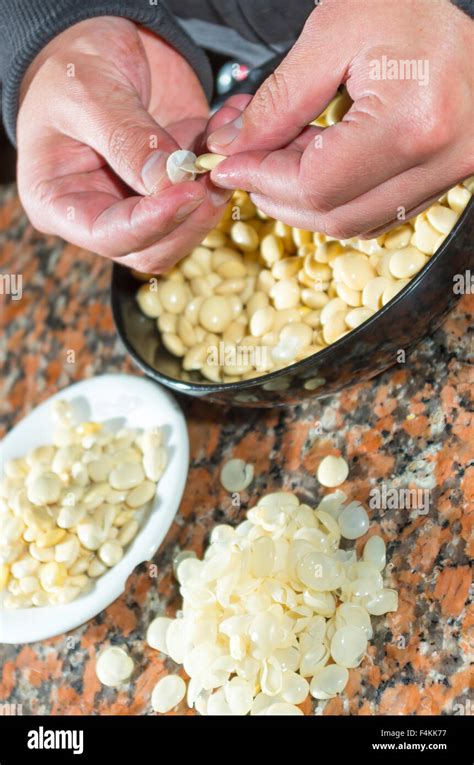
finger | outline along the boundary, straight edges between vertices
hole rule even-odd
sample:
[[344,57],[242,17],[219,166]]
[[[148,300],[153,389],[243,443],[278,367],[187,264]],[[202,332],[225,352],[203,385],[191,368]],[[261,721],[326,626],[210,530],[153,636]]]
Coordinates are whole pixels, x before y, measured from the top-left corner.
[[259,151],[242,152],[223,161],[212,172],[213,182],[228,188],[232,186],[278,198],[282,183],[281,173],[285,173],[286,187],[285,198],[291,204],[298,204],[303,196],[315,212],[328,212],[371,190],[391,178],[409,169],[413,161],[409,151],[392,151],[387,149],[400,143],[398,128],[390,111],[381,103],[368,98],[349,118],[349,112],[343,122],[315,134],[315,140],[307,142],[299,162],[295,164],[295,155],[285,157],[283,149],[272,152]]
[[370,192],[326,214],[316,213],[307,206],[297,207],[283,200],[279,200],[258,194],[250,194],[254,203],[267,214],[280,219],[289,225],[320,231],[339,239],[347,239],[357,235],[366,238],[373,238],[417,214],[439,198],[455,181],[447,186],[439,184],[437,169],[429,170],[425,168],[414,168],[379,186]]
[[400,225],[406,220],[411,220],[425,210],[430,206],[435,203],[449,190],[451,186],[443,189],[425,200],[416,207],[405,212],[403,220],[397,219],[391,220],[389,224],[385,224],[375,229],[359,234],[360,238],[365,239],[373,239],[390,230],[394,227]]
[[61,131],[78,141],[91,147],[103,157],[107,163],[126,184],[139,194],[150,194],[170,185],[166,172],[166,161],[170,153],[181,148],[168,132],[161,128],[144,107],[137,92],[133,88],[113,83],[106,99],[103,92],[76,99],[71,98],[70,107],[65,115],[60,116],[64,123],[58,126]]
[[207,141],[209,135],[221,127],[231,122],[240,115],[247,104],[251,100],[252,96],[243,94],[234,96],[228,99],[222,107],[212,115],[208,122],[203,138],[204,150],[207,151],[209,147]]
[[35,197],[30,203],[28,211],[33,223],[42,231],[54,233],[77,245],[109,257],[117,257],[156,243],[174,229],[179,227],[190,214],[206,200],[206,190],[202,184],[191,182],[176,185],[162,191],[159,196],[133,197],[122,198],[104,179],[104,170],[99,170],[93,178],[81,176],[70,176],[67,180],[61,179],[61,185],[54,184],[42,198]]
[[273,149],[283,146],[296,137],[306,125],[322,111],[336,93],[338,87],[346,75],[356,47],[351,35],[351,27],[345,28],[344,50],[334,43],[341,35],[341,15],[321,7],[311,14],[299,38],[283,61],[258,90],[243,113],[232,122],[212,134],[209,138],[209,148],[217,153],[232,154],[246,150]]
[[226,196],[222,196],[222,189],[216,190],[220,196],[216,199],[214,195],[215,189],[207,176],[199,180],[208,195],[203,203],[180,224],[159,241],[150,246],[139,251],[130,252],[126,257],[120,259],[120,263],[148,273],[161,273],[167,270],[202,242],[209,231],[218,223],[222,216],[224,208],[233,192],[225,192]]

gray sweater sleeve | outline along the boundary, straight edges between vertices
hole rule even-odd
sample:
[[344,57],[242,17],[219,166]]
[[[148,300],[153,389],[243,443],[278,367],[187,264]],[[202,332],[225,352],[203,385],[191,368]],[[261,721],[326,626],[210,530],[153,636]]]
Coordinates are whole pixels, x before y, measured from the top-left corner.
[[187,33],[177,22],[162,0],[76,0],[0,0],[0,83],[2,94],[2,116],[9,138],[15,142],[19,90],[25,71],[38,52],[59,33],[80,21],[99,16],[123,17],[145,26],[168,42],[187,59],[199,78],[207,97],[212,96],[212,71],[207,57],[201,48],[195,44]]

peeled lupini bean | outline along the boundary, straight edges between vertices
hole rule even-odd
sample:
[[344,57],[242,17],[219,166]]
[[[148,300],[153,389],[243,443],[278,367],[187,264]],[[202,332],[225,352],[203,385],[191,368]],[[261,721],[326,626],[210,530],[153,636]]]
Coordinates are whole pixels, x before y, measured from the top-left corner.
[[[142,433],[124,428],[115,435],[103,432],[101,423],[87,422],[74,425],[71,407],[66,401],[57,401],[54,410],[54,416],[62,434],[55,444],[35,448],[23,459],[12,460],[6,464],[6,476],[2,483],[0,541],[0,590],[8,590],[3,605],[8,608],[67,604],[90,587],[91,580],[100,576],[120,561],[126,547],[137,534],[140,525],[134,514],[152,500],[156,492],[156,484],[165,469],[167,457],[160,429],[153,429]],[[168,291],[165,296],[169,307],[176,299],[176,294]]]
[[[349,678],[349,669],[360,665],[373,634],[370,615],[397,609],[397,592],[384,586],[381,572],[385,565],[385,544],[380,536],[372,536],[364,547],[362,560],[358,560],[355,550],[338,549],[342,535],[354,539],[367,531],[368,516],[359,502],[346,503],[346,495],[340,489],[324,497],[315,511],[292,494],[279,492],[263,496],[238,526],[219,525],[214,528],[202,561],[191,551],[182,551],[175,559],[174,568],[183,602],[177,618],[158,617],[148,626],[147,643],[183,666],[189,678],[186,703],[202,715],[269,715],[303,714],[299,706],[310,695],[323,702],[343,692]],[[173,675],[159,681],[152,694],[152,708],[163,713],[173,708],[185,695],[184,682]],[[220,480],[231,491],[244,480],[245,462],[231,459],[223,468]],[[326,464],[330,482],[346,480],[347,464],[337,457],[334,464]]]

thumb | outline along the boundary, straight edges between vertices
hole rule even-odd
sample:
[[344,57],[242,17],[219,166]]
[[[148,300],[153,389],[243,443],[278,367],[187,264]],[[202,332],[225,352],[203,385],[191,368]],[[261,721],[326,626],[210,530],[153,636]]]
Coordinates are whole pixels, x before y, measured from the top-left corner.
[[299,135],[309,122],[321,113],[335,94],[346,73],[349,46],[343,53],[334,44],[335,26],[341,21],[333,18],[322,19],[322,7],[316,9],[309,17],[298,40],[285,58],[277,68],[264,82],[257,91],[247,107],[237,118],[210,134],[207,145],[214,152],[228,155],[243,151],[260,150],[272,150],[283,147]]
[[120,179],[139,194],[150,194],[170,185],[166,170],[166,162],[170,153],[180,148],[168,132],[160,127],[146,110],[137,92],[125,87],[121,90],[119,98],[114,92],[113,102],[109,99],[94,100],[83,106],[81,115],[74,115],[75,125],[67,132],[79,141],[91,147],[105,159],[107,163]]

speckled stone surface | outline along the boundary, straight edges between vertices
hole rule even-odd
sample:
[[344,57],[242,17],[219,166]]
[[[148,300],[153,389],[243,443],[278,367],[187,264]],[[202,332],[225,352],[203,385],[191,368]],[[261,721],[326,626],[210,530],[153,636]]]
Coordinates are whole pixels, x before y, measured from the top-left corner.
[[[474,464],[472,398],[474,376],[469,361],[469,327],[474,309],[474,296],[465,296],[442,327],[401,364],[368,383],[359,385],[321,403],[311,402],[290,410],[221,410],[199,402],[183,401],[189,427],[192,460],[185,494],[173,525],[153,562],[159,567],[159,578],[151,578],[145,562],[129,577],[125,594],[92,621],[68,634],[36,644],[0,647],[0,701],[21,704],[24,714],[150,714],[150,693],[158,678],[177,667],[143,643],[147,624],[158,614],[173,615],[180,602],[172,571],[172,557],[181,548],[193,547],[200,555],[213,526],[222,522],[237,523],[261,495],[275,489],[294,490],[310,504],[326,493],[315,481],[314,474],[322,455],[342,453],[351,469],[343,488],[349,497],[366,502],[373,486],[429,489],[430,506],[426,516],[409,510],[369,510],[372,524],[368,535],[377,531],[387,540],[389,564],[387,582],[400,592],[399,612],[373,619],[376,633],[361,667],[350,671],[350,680],[343,697],[331,700],[324,709],[324,715],[457,714],[467,700],[469,677],[468,656],[473,644],[473,614],[468,605],[474,495]],[[0,435],[52,393],[76,380],[107,372],[136,372],[114,332],[109,302],[110,263],[61,241],[35,232],[26,220],[13,187],[5,187],[0,194],[0,272],[23,274],[23,299],[16,301],[0,294]],[[94,670],[96,654],[108,644],[127,645],[136,664],[132,681],[118,691],[101,687]],[[255,465],[255,478],[237,509],[218,481],[221,465],[231,456],[244,458]],[[175,713],[192,714],[183,703]],[[309,714],[313,713],[310,700],[301,706]],[[71,349],[75,352],[75,363],[69,363]]]

